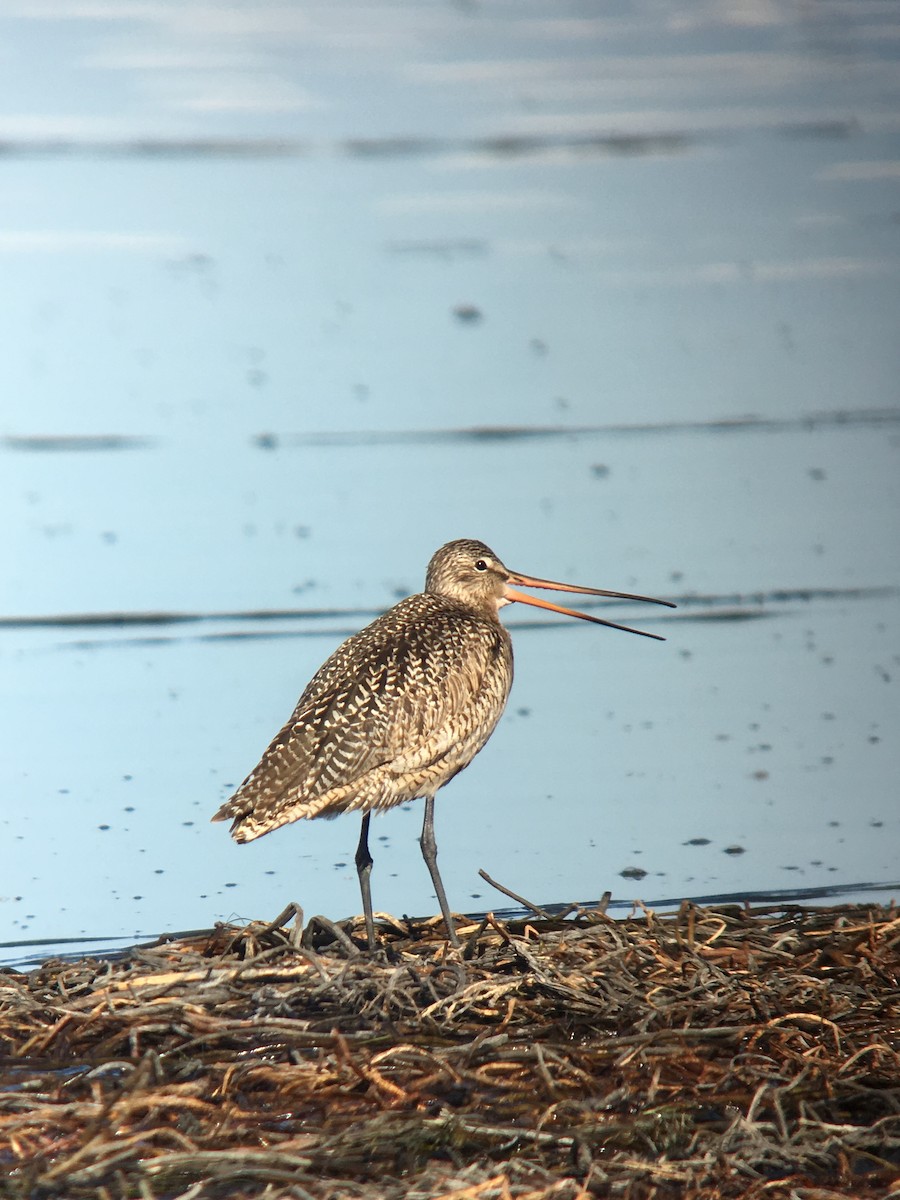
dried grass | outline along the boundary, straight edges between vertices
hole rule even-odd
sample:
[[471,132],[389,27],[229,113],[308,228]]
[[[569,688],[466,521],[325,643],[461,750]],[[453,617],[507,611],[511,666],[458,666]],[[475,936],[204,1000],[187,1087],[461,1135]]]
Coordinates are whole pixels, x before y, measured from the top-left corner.
[[640,1200],[900,1198],[900,918],[894,909],[701,910],[686,904],[678,914],[614,921],[596,913],[504,924],[493,919],[461,931],[464,953],[450,952],[438,925],[413,929],[383,920],[377,956],[360,955],[345,931],[314,921],[301,938],[277,925],[219,928],[204,936],[135,950],[116,960],[49,961],[31,973],[0,971],[0,1195],[16,1198],[214,1200],[219,1197],[295,1197],[299,1200],[574,1200],[596,1196]]

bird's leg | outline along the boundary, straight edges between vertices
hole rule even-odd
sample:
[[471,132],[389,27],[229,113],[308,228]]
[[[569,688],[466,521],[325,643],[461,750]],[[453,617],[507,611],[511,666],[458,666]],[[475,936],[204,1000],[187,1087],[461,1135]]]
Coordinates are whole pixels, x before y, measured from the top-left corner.
[[458,949],[460,945],[450,913],[446,895],[437,865],[437,850],[433,823],[434,795],[425,797],[425,814],[420,844],[423,856],[429,870],[441,909],[451,944]]
[[363,816],[360,838],[355,856],[355,860],[359,881],[364,911],[368,947],[370,951],[376,951],[376,946],[370,884],[370,877],[373,863],[368,844],[368,834],[371,814],[367,813]]

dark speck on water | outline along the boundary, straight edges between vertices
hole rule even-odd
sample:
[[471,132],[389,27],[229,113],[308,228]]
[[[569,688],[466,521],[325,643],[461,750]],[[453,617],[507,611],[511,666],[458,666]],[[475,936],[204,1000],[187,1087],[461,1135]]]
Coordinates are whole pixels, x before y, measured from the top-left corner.
[[631,867],[623,869],[620,873],[620,877],[628,879],[641,880],[649,873],[645,870],[637,867]]
[[459,322],[466,324],[475,324],[480,322],[483,318],[483,313],[478,307],[472,304],[459,304],[453,308],[453,314]]

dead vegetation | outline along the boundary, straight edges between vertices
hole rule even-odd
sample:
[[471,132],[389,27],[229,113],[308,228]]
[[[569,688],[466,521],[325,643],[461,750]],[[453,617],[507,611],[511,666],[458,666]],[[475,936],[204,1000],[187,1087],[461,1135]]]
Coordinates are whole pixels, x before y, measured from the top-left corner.
[[31,973],[0,971],[0,1195],[18,1199],[290,1197],[301,1199],[569,1200],[611,1196],[626,1200],[833,1199],[900,1196],[900,917],[894,909],[701,910],[685,904],[680,913],[618,921],[580,910],[568,919],[485,923],[460,930],[464,951],[450,952],[440,927],[381,925],[378,955],[361,954],[343,932],[320,922],[300,936],[275,926],[220,927],[205,936],[139,949],[113,960],[50,961]]

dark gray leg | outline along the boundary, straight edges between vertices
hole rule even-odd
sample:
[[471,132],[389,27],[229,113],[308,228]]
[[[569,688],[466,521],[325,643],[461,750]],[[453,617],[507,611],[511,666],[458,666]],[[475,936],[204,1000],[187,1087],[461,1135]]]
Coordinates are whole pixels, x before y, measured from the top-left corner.
[[370,814],[366,813],[363,817],[360,838],[356,853],[355,860],[360,886],[364,911],[368,947],[370,951],[376,951],[376,946],[370,884],[370,877],[373,863],[368,844],[368,836],[370,820]]
[[425,814],[420,844],[423,856],[429,870],[441,909],[451,944],[458,948],[460,944],[451,917],[445,892],[437,865],[437,850],[433,824],[434,796],[425,797]]

